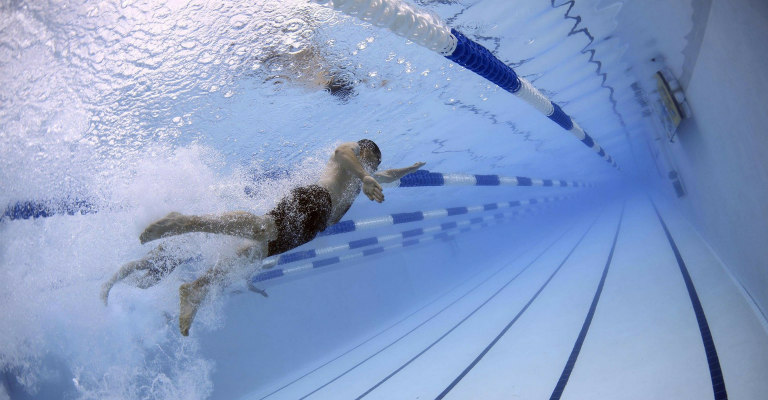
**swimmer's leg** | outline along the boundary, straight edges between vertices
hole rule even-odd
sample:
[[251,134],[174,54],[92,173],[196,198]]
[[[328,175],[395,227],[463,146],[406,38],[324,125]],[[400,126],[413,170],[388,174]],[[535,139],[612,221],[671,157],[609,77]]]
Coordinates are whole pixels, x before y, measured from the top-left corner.
[[238,211],[217,215],[195,216],[189,216],[174,212],[148,226],[140,236],[140,240],[142,244],[159,238],[193,232],[201,232],[223,234],[242,237],[262,242],[273,240],[277,237],[274,219],[270,215],[258,216],[248,212]]
[[140,271],[148,271],[142,278],[137,286],[144,289],[155,285],[165,276],[174,270],[184,260],[168,255],[163,246],[161,245],[151,251],[144,257],[138,260],[129,262],[125,264],[114,274],[110,280],[103,284],[101,292],[101,298],[107,306],[109,292],[115,284],[135,272]]
[[192,282],[182,284],[179,288],[180,302],[179,329],[183,336],[188,336],[190,328],[199,307],[210,289],[211,284],[217,282],[221,282],[226,275],[235,270],[243,267],[248,263],[260,260],[267,251],[267,242],[257,242],[241,248],[237,253],[237,256],[220,261],[217,265],[207,271],[203,276]]

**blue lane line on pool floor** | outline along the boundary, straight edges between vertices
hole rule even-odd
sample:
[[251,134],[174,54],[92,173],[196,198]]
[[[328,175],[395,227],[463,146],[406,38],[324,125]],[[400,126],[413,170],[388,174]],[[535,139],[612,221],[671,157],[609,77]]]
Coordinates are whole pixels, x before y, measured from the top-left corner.
[[685,283],[695,314],[701,335],[708,363],[713,390],[714,400],[726,400],[728,398],[719,359],[711,332],[702,306],[696,290],[689,273],[686,265],[677,246],[656,206],[652,201],[653,206],[676,258],[677,262]]
[[[359,399],[367,395],[398,373],[438,343],[461,325],[510,285],[517,277],[528,269],[542,255],[549,250],[545,250],[533,261],[495,292],[491,296],[478,306],[450,329],[423,350],[369,389],[356,398]],[[599,217],[597,217],[592,222],[588,228],[564,259],[538,291],[523,308],[514,319],[513,322],[517,320],[522,314],[538,296],[538,295],[557,273],[569,258],[573,252],[591,230]]]
[[558,400],[560,399],[567,384],[581,350],[595,313],[607,276],[612,260],[623,219],[624,211],[623,205],[621,216],[617,226],[611,249],[606,262],[602,275],[586,318],[569,357],[558,381],[556,386],[549,400]]
[[[369,394],[392,377],[398,373],[433,347],[460,326],[478,311],[486,305],[499,294],[521,274],[531,266],[540,257],[537,257],[534,261],[527,265],[527,266],[495,292],[487,299],[441,336],[428,346],[397,369],[355,399],[358,400]],[[549,278],[518,315],[518,317],[524,312],[541,291],[549,282],[552,278],[560,269],[565,262],[570,256],[586,235],[591,229],[594,223],[584,234],[562,262]],[[539,256],[544,255],[543,251]]]
[[[353,370],[395,344],[427,323],[480,287],[501,272],[514,265],[514,262],[510,262],[497,270],[491,275],[473,287],[461,296],[418,325],[378,351],[356,364],[326,383],[300,398],[300,400],[304,399],[315,393],[334,382]],[[547,253],[549,249],[562,239],[565,235],[573,229],[573,226],[568,229],[563,231],[561,235],[551,243],[528,264],[511,279],[507,284],[514,280],[543,255]]]
[[436,400],[443,399],[483,358],[490,350],[506,333],[525,312],[552,280],[571,256],[594,226],[597,220],[597,217],[590,227],[582,236],[563,260],[526,304],[516,315],[484,349],[437,397]]
[[[263,396],[259,400],[265,399],[306,377],[322,368],[362,346],[396,326],[407,320],[416,314],[432,305],[445,297],[461,286],[465,284],[465,282],[461,282],[447,290],[426,304],[374,335],[350,349],[310,371],[275,390]],[[484,280],[481,284],[490,279],[502,270],[508,266],[506,266],[499,269]],[[466,296],[466,292],[465,294],[460,297]]]

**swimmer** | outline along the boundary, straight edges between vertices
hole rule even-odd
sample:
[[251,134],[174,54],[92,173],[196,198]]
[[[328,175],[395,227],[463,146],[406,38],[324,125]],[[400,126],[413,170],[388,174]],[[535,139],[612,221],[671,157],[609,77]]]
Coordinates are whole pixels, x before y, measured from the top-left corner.
[[300,87],[308,91],[323,90],[342,101],[346,101],[357,95],[357,85],[364,84],[373,87],[384,87],[388,85],[388,80],[374,81],[367,78],[359,79],[355,77],[351,69],[340,66],[330,67],[333,63],[328,55],[321,51],[315,46],[309,46],[295,53],[284,53],[272,55],[262,62],[265,66],[265,82],[272,82],[278,89],[281,85],[288,84],[294,87]]
[[[179,327],[182,335],[187,336],[198,308],[207,294],[212,283],[219,282],[229,273],[245,269],[248,264],[259,261],[265,257],[281,254],[310,241],[328,226],[338,223],[348,210],[361,190],[371,201],[384,202],[384,195],[380,183],[392,182],[421,168],[425,163],[418,162],[409,167],[377,171],[381,158],[381,153],[377,145],[371,140],[363,139],[357,142],[344,143],[337,147],[316,184],[295,188],[270,211],[262,216],[242,211],[202,216],[184,215],[174,212],[148,226],[139,237],[142,244],[161,238],[192,232],[203,232],[236,236],[247,240],[247,244],[240,248],[233,257],[222,260],[195,281],[182,284],[179,289],[180,301]],[[161,245],[142,259],[125,264],[103,287],[101,295],[106,304],[109,291],[115,283],[137,271],[146,271],[140,282],[147,287],[155,284],[183,261],[166,255]]]

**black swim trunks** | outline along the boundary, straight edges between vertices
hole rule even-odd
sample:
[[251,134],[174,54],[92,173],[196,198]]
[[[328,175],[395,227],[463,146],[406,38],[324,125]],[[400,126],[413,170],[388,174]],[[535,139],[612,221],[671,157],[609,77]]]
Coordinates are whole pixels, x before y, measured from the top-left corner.
[[267,213],[274,218],[278,234],[275,240],[268,242],[268,256],[279,254],[292,249],[310,241],[320,232],[325,229],[332,210],[332,202],[330,194],[327,189],[317,185],[311,185],[304,187],[299,187],[292,190],[290,194],[281,200],[273,210]]

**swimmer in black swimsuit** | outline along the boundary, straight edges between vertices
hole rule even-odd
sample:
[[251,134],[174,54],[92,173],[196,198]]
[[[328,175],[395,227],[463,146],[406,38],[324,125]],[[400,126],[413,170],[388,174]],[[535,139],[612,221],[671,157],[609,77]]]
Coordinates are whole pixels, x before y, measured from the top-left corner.
[[[348,142],[337,147],[316,184],[293,189],[289,195],[282,199],[274,209],[262,216],[242,211],[226,213],[221,215],[193,216],[172,213],[148,226],[140,236],[141,244],[158,239],[191,232],[204,232],[238,236],[249,240],[248,244],[237,251],[236,256],[219,262],[198,279],[180,286],[180,306],[179,327],[182,335],[186,336],[199,306],[208,292],[210,284],[221,280],[228,273],[264,257],[280,254],[310,241],[327,227],[340,221],[361,191],[372,201],[383,202],[384,197],[380,183],[389,183],[419,169],[425,163],[419,162],[407,167],[376,172],[382,157],[377,145],[372,140],[364,139],[357,142]],[[157,283],[183,261],[168,255],[160,245],[143,258],[126,264],[103,286],[101,295],[106,305],[110,289],[117,282],[137,271],[147,271],[137,286],[148,287]]]

